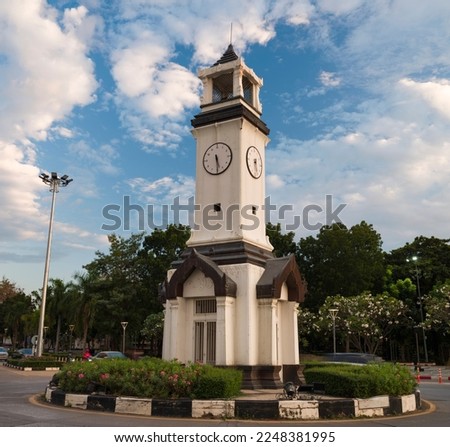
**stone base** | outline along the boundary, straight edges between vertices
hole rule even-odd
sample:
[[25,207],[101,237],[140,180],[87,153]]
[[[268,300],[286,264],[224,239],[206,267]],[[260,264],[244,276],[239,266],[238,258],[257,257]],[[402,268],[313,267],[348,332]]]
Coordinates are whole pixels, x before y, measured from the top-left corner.
[[243,372],[242,389],[279,389],[283,386],[280,375],[281,371],[281,365],[237,365],[233,367]]
[[304,365],[292,364],[294,365],[282,365],[282,379],[283,383],[292,382],[296,385],[300,385],[306,383],[306,381],[303,375]]

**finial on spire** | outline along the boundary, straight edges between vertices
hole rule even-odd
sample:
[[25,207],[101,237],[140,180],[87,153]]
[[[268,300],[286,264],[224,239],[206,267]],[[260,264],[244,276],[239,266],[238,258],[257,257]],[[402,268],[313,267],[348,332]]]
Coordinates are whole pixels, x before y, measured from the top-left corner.
[[232,45],[232,41],[233,35],[232,36],[233,30],[233,24],[231,21],[230,28],[230,45]]

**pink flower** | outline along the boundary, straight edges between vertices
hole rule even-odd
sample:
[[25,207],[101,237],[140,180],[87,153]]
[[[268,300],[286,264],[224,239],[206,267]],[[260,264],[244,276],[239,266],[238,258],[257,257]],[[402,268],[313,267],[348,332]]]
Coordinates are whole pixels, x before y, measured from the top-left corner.
[[79,373],[78,376],[79,379],[82,379],[86,376],[82,373]]

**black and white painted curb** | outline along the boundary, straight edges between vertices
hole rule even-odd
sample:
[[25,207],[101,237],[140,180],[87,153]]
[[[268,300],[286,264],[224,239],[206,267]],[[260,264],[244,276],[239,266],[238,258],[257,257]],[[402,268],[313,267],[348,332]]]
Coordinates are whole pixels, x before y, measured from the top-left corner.
[[366,399],[356,399],[344,398],[312,400],[247,400],[243,399],[231,400],[156,399],[144,399],[129,397],[120,397],[98,394],[68,394],[56,388],[47,387],[45,394],[46,401],[60,406],[121,414],[130,414],[147,416],[201,418],[209,419],[218,418],[259,419],[284,419],[309,420],[396,415],[415,411],[421,408],[420,391],[414,394],[396,397],[390,396],[379,396]]

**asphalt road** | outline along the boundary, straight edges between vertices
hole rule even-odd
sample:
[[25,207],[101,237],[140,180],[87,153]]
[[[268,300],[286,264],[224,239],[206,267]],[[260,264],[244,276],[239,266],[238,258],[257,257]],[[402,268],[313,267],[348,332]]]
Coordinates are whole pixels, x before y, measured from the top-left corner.
[[53,372],[29,372],[16,370],[0,365],[0,427],[253,427],[270,427],[293,426],[300,427],[304,426],[331,427],[450,427],[450,383],[427,383],[423,381],[419,386],[423,400],[431,401],[431,409],[414,414],[392,417],[355,420],[292,422],[294,421],[260,421],[175,419],[135,416],[128,416],[57,407],[44,403],[41,398]]

